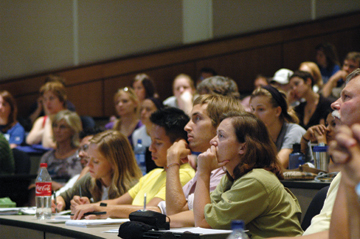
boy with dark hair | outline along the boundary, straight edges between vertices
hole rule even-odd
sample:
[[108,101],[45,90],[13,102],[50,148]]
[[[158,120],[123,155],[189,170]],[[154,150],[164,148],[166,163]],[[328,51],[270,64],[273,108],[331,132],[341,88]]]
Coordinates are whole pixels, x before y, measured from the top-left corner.
[[[159,202],[165,200],[166,172],[168,168],[180,167],[178,168],[181,184],[184,185],[196,174],[188,163],[181,163],[167,164],[167,150],[176,140],[186,139],[186,132],[183,130],[189,118],[183,111],[175,108],[165,108],[154,112],[150,119],[153,125],[150,131],[150,135],[152,142],[149,148],[152,154],[152,158],[157,166],[162,167],[154,169],[140,179],[138,183],[125,194],[116,199],[105,201],[109,206],[101,208],[100,203],[81,205],[76,206],[72,211],[74,214],[74,219],[80,219],[84,217],[84,213],[96,211],[106,211],[106,214],[101,216],[103,218],[111,217],[112,218],[124,218],[128,217],[130,213],[138,210],[143,209],[144,197],[146,193],[146,205],[148,209],[155,208]],[[88,219],[93,219],[98,218],[94,214],[86,217]]]

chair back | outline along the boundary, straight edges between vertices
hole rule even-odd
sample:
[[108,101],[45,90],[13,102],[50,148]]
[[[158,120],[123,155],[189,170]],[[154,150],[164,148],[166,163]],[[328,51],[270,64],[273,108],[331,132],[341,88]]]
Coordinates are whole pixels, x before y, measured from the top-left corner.
[[30,173],[31,163],[30,156],[26,153],[22,151],[15,148],[12,150],[15,163],[15,174],[28,174]]

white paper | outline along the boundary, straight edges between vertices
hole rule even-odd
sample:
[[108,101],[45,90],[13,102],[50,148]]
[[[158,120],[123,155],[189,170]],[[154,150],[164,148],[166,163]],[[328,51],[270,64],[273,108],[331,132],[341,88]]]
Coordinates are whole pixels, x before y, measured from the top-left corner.
[[36,207],[13,207],[11,208],[0,208],[0,214],[3,215],[15,215],[19,214],[19,212],[26,215],[35,215],[36,209]]
[[129,221],[129,219],[114,219],[108,218],[106,219],[100,219],[90,220],[86,219],[76,220],[67,220],[65,223],[65,225],[70,226],[87,227],[92,226],[96,226],[110,224],[120,224]]
[[119,228],[114,228],[116,229],[112,229],[105,231],[102,232],[104,233],[118,233],[119,232]]

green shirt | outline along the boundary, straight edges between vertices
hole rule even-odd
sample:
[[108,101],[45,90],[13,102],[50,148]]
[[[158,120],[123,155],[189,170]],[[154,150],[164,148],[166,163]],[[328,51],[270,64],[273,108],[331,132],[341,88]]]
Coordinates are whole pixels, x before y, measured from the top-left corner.
[[225,174],[217,187],[211,194],[211,204],[206,204],[204,212],[207,223],[214,229],[231,229],[231,220],[244,220],[246,227],[253,236],[253,239],[265,237],[295,236],[303,234],[299,220],[301,216],[301,208],[296,198],[289,190],[284,187],[275,174],[264,169],[254,169],[232,183]]
[[12,151],[7,140],[5,138],[1,132],[0,135],[0,175],[11,174],[13,174],[15,170],[15,164],[13,156]]

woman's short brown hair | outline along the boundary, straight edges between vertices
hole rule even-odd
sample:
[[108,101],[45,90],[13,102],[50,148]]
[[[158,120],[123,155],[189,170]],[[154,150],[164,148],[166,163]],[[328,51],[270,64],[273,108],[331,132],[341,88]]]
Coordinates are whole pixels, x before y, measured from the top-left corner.
[[66,106],[67,96],[65,87],[59,82],[48,82],[40,88],[40,92],[41,96],[43,96],[45,92],[51,91],[57,98],[58,96],[59,101],[63,103],[64,108],[66,108]]

